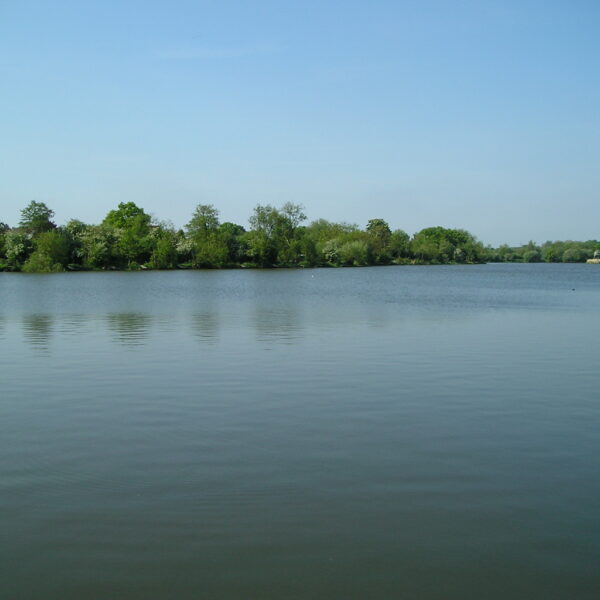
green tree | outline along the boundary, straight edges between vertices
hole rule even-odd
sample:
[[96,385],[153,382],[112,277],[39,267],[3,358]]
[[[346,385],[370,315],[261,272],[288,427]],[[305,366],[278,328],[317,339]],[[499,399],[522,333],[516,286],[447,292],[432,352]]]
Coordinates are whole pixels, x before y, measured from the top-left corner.
[[303,207],[298,204],[287,202],[280,208],[280,217],[277,224],[277,242],[278,246],[277,259],[278,263],[282,265],[289,266],[297,265],[304,260],[302,249],[301,237],[305,230],[299,226],[307,219],[303,211]]
[[539,250],[527,250],[522,256],[522,261],[528,263],[532,263],[541,262],[542,256]]
[[262,267],[270,267],[275,265],[277,261],[278,247],[278,222],[280,218],[280,214],[278,210],[270,205],[259,205],[255,207],[253,215],[249,219],[251,230],[246,238],[248,246],[248,253],[252,261]]
[[148,264],[153,269],[172,269],[176,267],[178,263],[178,253],[177,249],[178,239],[178,233],[171,227],[166,227],[162,226],[153,231],[154,243],[154,248]]
[[153,241],[150,235],[150,230],[147,220],[142,216],[138,216],[131,221],[125,228],[119,230],[118,236],[117,247],[118,255],[124,258],[129,268],[137,267],[149,260],[153,247]]
[[580,248],[574,247],[570,247],[565,250],[562,256],[562,262],[584,262],[587,258],[585,253]]
[[62,231],[54,230],[41,233],[37,235],[34,242],[35,250],[24,264],[22,268],[23,272],[56,272],[63,271],[68,263],[70,255],[70,241],[68,236]]
[[21,212],[21,219],[19,225],[22,228],[29,234],[34,235],[49,231],[55,228],[56,226],[52,219],[54,215],[54,211],[47,207],[45,203],[41,202],[31,201]]
[[113,256],[117,241],[116,229],[106,224],[88,226],[79,234],[80,248],[80,260],[84,267],[88,269],[106,269],[114,265],[114,261]]
[[355,240],[351,240],[343,244],[339,249],[339,257],[341,264],[348,266],[365,266],[371,263],[372,259],[369,246],[366,241],[357,239]]
[[455,262],[461,262],[474,263],[483,261],[486,254],[484,246],[479,242],[467,231],[458,229],[448,229],[441,227],[430,227],[422,230],[415,235],[411,242],[411,250],[416,259],[428,262],[444,263]]
[[103,223],[119,229],[125,229],[133,226],[137,226],[141,223],[149,227],[151,220],[150,215],[146,214],[144,210],[133,202],[128,202],[126,203],[119,203],[118,208],[109,212],[104,219]]
[[6,259],[6,265],[9,270],[19,270],[26,261],[33,249],[33,244],[29,236],[21,230],[9,230],[4,235],[4,252]]
[[244,235],[247,232],[243,226],[230,222],[226,222],[219,225],[219,234],[222,241],[226,244],[228,252],[228,263],[238,265],[246,261],[248,250]]
[[389,247],[390,255],[394,261],[398,262],[409,257],[410,251],[410,236],[405,231],[398,229],[393,232],[390,237]]
[[132,269],[148,261],[153,249],[153,240],[150,234],[150,227],[151,217],[133,202],[119,204],[117,209],[109,212],[103,221],[103,225],[114,229],[116,241],[112,254],[118,265],[124,265]]
[[6,253],[6,249],[5,234],[11,229],[4,223],[0,221],[0,270],[1,270],[9,265],[5,261]]
[[253,261],[260,266],[267,267],[276,265],[287,266],[297,265],[303,260],[301,243],[298,229],[300,224],[306,219],[303,208],[299,205],[288,202],[279,210],[270,205],[256,205],[254,213],[250,218],[251,231],[248,237],[248,252]]
[[221,268],[227,265],[229,257],[229,249],[220,229],[219,212],[213,205],[198,204],[190,221],[186,226],[187,232],[192,244],[192,265],[197,268]]
[[391,258],[390,245],[392,234],[391,229],[386,221],[382,219],[372,219],[368,221],[366,229],[373,259],[378,264],[388,264]]

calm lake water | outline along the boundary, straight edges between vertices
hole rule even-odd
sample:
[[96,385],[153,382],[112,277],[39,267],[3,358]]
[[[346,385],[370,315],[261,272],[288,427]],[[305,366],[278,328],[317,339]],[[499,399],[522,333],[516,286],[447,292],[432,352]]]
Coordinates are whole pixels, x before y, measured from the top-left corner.
[[108,273],[45,275],[0,274],[0,597],[8,599],[393,599],[598,599],[600,593],[600,267],[592,265],[511,265],[400,267],[331,270]]

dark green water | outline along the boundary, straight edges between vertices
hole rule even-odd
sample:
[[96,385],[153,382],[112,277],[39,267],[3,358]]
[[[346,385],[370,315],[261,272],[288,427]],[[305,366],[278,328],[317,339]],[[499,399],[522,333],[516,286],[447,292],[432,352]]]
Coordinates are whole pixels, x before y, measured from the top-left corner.
[[8,599],[366,599],[597,599],[600,595],[600,268],[593,265],[489,265],[466,267],[402,267],[333,270],[130,273],[84,273],[44,276],[0,274],[0,597]]

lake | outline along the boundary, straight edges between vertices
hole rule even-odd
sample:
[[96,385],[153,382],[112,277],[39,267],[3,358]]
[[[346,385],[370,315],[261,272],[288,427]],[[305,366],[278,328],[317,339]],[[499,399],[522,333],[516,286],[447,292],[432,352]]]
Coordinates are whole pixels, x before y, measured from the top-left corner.
[[49,275],[0,274],[0,590],[6,599],[318,599],[597,599],[600,595],[600,270],[596,265],[492,264],[476,266],[388,267],[344,269],[80,273]]

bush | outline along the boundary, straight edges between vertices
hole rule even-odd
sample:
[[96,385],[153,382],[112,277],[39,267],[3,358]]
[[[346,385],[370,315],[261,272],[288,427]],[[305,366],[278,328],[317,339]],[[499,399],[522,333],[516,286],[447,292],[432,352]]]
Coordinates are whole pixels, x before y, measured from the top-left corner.
[[534,263],[541,262],[541,253],[537,250],[530,250],[532,251],[528,251],[523,254],[523,262],[530,263]]
[[63,266],[59,263],[55,263],[50,256],[41,251],[36,250],[25,263],[22,268],[22,271],[26,273],[55,273],[64,271]]

